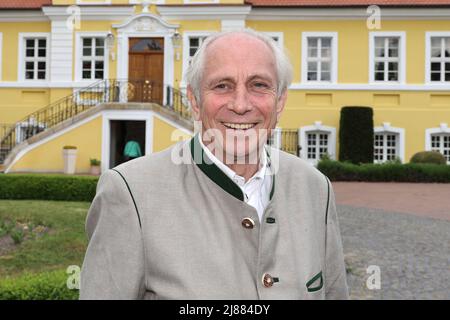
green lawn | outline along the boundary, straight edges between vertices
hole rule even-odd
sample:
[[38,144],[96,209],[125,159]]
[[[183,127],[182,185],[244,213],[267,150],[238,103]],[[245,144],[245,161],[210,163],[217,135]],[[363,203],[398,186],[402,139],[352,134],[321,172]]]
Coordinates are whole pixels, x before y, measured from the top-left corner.
[[[38,273],[56,270],[66,270],[69,265],[77,265],[81,267],[87,244],[87,240],[84,229],[85,219],[90,203],[86,202],[45,201],[25,200],[0,200],[0,241],[4,237],[0,243],[0,279],[7,277],[17,277],[25,273]],[[12,243],[11,238],[5,245],[5,238],[7,234],[15,236],[17,243]],[[1,247],[3,242],[3,252]]]

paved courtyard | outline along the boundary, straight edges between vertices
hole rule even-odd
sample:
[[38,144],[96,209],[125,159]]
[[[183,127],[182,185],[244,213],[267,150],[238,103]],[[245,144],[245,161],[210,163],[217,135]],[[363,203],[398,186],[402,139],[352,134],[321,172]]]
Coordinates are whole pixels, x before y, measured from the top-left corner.
[[[351,299],[450,299],[450,184],[415,184],[393,183],[333,183],[335,192],[346,262],[348,270],[348,281]],[[380,289],[368,289],[366,283],[374,272],[367,273],[368,266],[380,267]]]

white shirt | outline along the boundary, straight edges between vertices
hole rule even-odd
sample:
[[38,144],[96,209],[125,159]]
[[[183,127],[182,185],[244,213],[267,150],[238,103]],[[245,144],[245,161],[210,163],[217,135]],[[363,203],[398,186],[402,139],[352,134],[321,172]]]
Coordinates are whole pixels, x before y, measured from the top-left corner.
[[269,164],[266,152],[261,152],[260,161],[260,169],[245,183],[245,178],[239,175],[227,166],[214,155],[205,145],[204,145],[199,133],[199,141],[204,151],[210,160],[234,182],[240,187],[243,193],[245,202],[256,209],[260,222],[265,210],[270,200],[270,194],[272,186],[272,178],[268,169]]

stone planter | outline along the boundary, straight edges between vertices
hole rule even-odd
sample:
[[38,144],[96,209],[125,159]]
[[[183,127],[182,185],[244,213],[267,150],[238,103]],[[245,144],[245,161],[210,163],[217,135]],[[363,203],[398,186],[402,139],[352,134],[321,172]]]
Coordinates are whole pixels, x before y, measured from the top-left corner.
[[77,149],[63,149],[64,170],[65,175],[66,174],[73,174],[75,173],[76,165]]
[[96,176],[100,175],[101,169],[101,167],[99,166],[95,166],[91,165],[90,170],[90,174],[93,175],[98,175]]

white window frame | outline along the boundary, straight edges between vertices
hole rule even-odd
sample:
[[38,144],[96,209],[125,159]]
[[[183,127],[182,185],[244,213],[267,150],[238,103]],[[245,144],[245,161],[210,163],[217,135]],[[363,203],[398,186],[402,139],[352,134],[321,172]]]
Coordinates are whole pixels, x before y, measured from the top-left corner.
[[[439,127],[431,128],[425,130],[425,150],[427,151],[431,151],[432,149],[431,140],[431,136],[435,134],[450,134],[450,128],[449,128],[447,123],[441,123]],[[450,164],[450,161],[447,161],[447,164]]]
[[314,125],[308,126],[300,127],[299,132],[300,157],[301,158],[313,165],[317,165],[319,159],[308,159],[308,155],[307,134],[311,132],[321,132],[329,134],[328,143],[328,154],[331,159],[336,160],[336,128],[329,126],[324,126],[321,121],[316,121]]
[[425,57],[425,82],[426,84],[435,85],[440,85],[444,84],[449,85],[450,83],[449,81],[431,81],[431,38],[436,37],[450,37],[450,31],[446,31],[448,32],[426,32],[425,39],[426,48]]
[[76,0],[76,4],[79,5],[98,5],[111,4],[111,0],[98,0],[94,1],[84,0]]
[[[302,32],[302,46],[301,71],[302,83],[315,84],[322,84],[327,83],[336,84],[338,77],[338,32]],[[308,38],[312,37],[314,38],[319,37],[331,37],[331,67],[330,71],[331,73],[330,77],[330,81],[326,81],[308,80],[307,75],[307,67],[308,63],[307,59],[308,49]]]
[[279,46],[283,49],[284,47],[284,32],[262,32],[266,35],[272,38],[275,37],[279,40],[276,41]]
[[[19,33],[18,54],[18,81],[38,83],[44,83],[50,81],[50,33],[43,33]],[[45,79],[26,79],[25,74],[25,48],[26,50],[25,40],[32,38],[46,38],[46,75]]]
[[[406,32],[379,32],[375,31],[369,33],[369,83],[374,84],[405,84],[406,78]],[[375,37],[399,37],[399,60],[398,81],[375,81]]]
[[189,65],[189,40],[190,38],[201,37],[206,37],[213,33],[213,31],[197,31],[189,32],[191,31],[187,31],[183,33],[183,44],[182,71],[182,75],[181,88],[185,88],[187,85],[185,81],[185,76],[187,69]]
[[85,83],[92,83],[103,79],[82,79],[82,69],[83,47],[82,38],[105,38],[104,61],[104,69],[103,80],[108,79],[109,75],[109,53],[108,48],[106,44],[106,40],[107,32],[76,32],[75,49],[75,81]]
[[[129,0],[129,4],[134,4],[136,5],[145,4],[145,1],[150,5],[151,4],[165,4],[165,0],[133,0]],[[80,1],[84,1],[82,0],[77,0]],[[107,0],[109,1],[111,0]]]
[[[377,134],[393,134],[397,135],[398,138],[396,142],[396,149],[397,157],[399,158],[402,163],[404,163],[405,159],[405,128],[393,127],[388,122],[384,122],[382,126],[374,127],[374,135]],[[374,163],[382,163],[386,161],[386,160],[379,161],[374,159]]]

